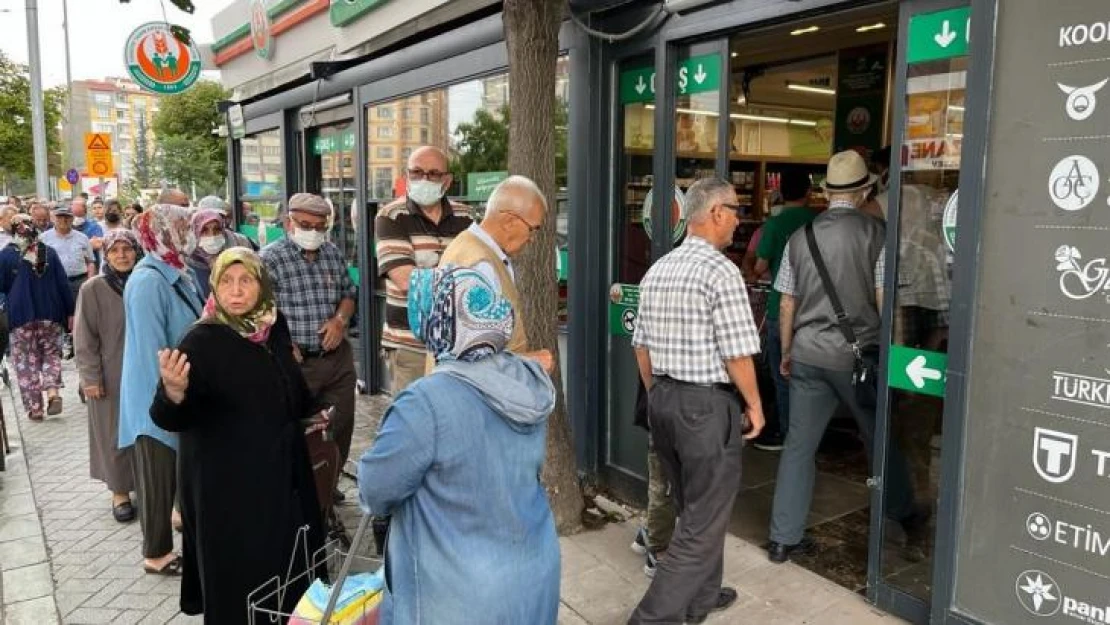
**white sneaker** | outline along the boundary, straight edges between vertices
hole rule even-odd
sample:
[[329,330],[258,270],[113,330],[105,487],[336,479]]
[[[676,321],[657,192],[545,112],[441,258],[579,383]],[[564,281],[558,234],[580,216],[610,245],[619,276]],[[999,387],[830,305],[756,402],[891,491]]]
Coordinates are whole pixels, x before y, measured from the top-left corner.
[[633,543],[630,545],[630,549],[634,552],[640,555],[648,554],[647,537],[646,529],[641,526],[638,530]]

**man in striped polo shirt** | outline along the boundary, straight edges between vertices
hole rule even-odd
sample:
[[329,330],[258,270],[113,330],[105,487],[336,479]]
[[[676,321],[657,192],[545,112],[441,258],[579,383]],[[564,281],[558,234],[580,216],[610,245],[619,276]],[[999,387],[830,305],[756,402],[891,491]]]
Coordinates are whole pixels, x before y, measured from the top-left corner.
[[387,298],[382,343],[386,351],[391,373],[391,392],[395,395],[424,374],[425,346],[413,336],[408,323],[407,304],[410,274],[415,268],[436,268],[444,250],[456,236],[470,227],[469,206],[449,201],[444,195],[452,184],[447,153],[435,146],[424,146],[415,150],[408,159],[406,174],[407,195],[382,207],[375,218],[376,248],[380,274],[385,280]]

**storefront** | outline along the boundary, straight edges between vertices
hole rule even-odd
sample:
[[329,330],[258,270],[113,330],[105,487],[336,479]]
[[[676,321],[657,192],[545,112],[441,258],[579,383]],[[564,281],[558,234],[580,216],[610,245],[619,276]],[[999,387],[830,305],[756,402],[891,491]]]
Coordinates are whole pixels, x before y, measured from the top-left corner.
[[[559,241],[565,298],[564,378],[579,464],[585,478],[631,500],[644,497],[647,436],[632,424],[638,385],[628,334],[635,322],[636,285],[650,265],[684,237],[684,191],[695,179],[715,174],[734,183],[746,213],[728,255],[741,264],[752,235],[775,209],[781,176],[801,172],[818,188],[830,153],[854,148],[871,157],[892,145],[888,190],[878,199],[888,222],[882,341],[885,369],[871,463],[850,419],[835,419],[818,455],[818,486],[808,529],[822,549],[798,562],[914,622],[963,623],[1108,622],[1106,602],[1110,450],[1097,351],[1106,346],[1105,265],[1094,244],[1109,225],[1096,216],[1099,156],[1106,155],[1104,110],[1095,106],[1110,57],[1106,13],[1099,0],[1066,0],[1045,15],[1039,0],[910,0],[901,2],[734,0],[679,13],[625,41],[599,41],[569,22],[562,28],[558,88]],[[507,104],[507,58],[497,6],[478,2],[473,12],[438,24],[420,41],[361,57],[315,63],[307,76],[286,71],[286,84],[241,98],[244,135],[230,144],[238,201],[249,203],[254,236],[281,236],[267,225],[283,197],[300,190],[321,193],[337,208],[332,238],[345,251],[360,288],[360,367],[369,393],[389,390],[379,351],[382,294],[374,272],[372,218],[379,206],[404,193],[403,164],[412,147],[432,143],[454,154],[452,196],[473,206],[475,214],[507,167],[502,135]],[[901,526],[884,518],[887,462],[897,451],[909,460],[915,497],[933,510],[929,541],[921,554],[907,551]],[[778,455],[749,450],[731,531],[758,544],[765,540]],[[652,16],[653,3],[627,3],[590,17],[590,27],[617,34]],[[766,288],[755,285],[750,295],[758,314]]]

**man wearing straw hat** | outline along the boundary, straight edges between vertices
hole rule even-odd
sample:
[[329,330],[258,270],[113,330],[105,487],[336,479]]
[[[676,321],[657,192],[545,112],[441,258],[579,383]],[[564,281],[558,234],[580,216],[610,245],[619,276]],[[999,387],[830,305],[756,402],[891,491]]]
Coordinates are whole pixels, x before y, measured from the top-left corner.
[[[804,533],[815,481],[815,453],[831,419],[841,404],[849,409],[857,423],[867,451],[871,456],[875,426],[875,408],[859,404],[853,382],[858,354],[879,344],[881,320],[880,312],[885,264],[885,228],[882,222],[859,211],[876,181],[859,154],[849,150],[831,156],[824,186],[830,208],[789,238],[774,288],[782,294],[779,315],[782,346],[781,373],[790,380],[791,421],[779,465],[770,530],[769,559],[778,564],[792,556],[814,552],[814,544]],[[927,528],[927,514],[915,505],[907,463],[895,445],[891,444],[885,478],[887,515],[903,524],[907,535],[907,556],[912,550],[921,558],[920,544]],[[817,265],[822,260],[835,293],[831,297]],[[811,227],[820,258],[811,253],[808,233]],[[839,300],[843,315],[835,313],[834,298]]]

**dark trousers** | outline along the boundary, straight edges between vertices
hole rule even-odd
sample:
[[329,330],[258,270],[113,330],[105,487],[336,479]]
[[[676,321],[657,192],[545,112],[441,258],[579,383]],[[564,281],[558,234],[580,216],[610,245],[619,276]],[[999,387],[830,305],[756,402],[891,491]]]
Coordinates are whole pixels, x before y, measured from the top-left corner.
[[353,358],[353,352],[348,341],[344,339],[336,349],[318,356],[304,358],[301,368],[309,390],[318,400],[335,407],[331,425],[340,453],[340,467],[344,466],[349,455],[354,423],[356,382],[357,378]]
[[721,587],[724,541],[734,501],[740,487],[743,413],[740,397],[735,393],[708,387],[700,387],[663,378],[656,381],[649,394],[649,416],[653,444],[673,493],[679,519],[666,553],[659,561],[652,584],[629,620],[629,624],[682,624],[687,616],[706,614],[714,607]]
[[176,452],[156,439],[140,435],[135,442],[133,458],[139,517],[143,536],[143,558],[159,558],[173,551],[172,511],[174,506],[176,487]]
[[[836,371],[793,361],[791,371],[791,400],[795,413],[781,456],[777,475],[769,539],[782,544],[793,545],[801,541],[812,501],[816,470],[815,457],[831,418],[842,403],[849,409],[856,421],[869,461],[872,457],[876,411],[863,408],[856,402],[851,371]],[[888,450],[884,487],[886,491],[886,512],[889,517],[901,521],[914,513],[914,496],[907,463],[898,446],[892,441]]]
[[766,360],[775,386],[775,413],[777,424],[768,422],[768,428],[777,426],[777,430],[784,438],[788,433],[790,421],[790,393],[789,380],[781,374],[782,347],[781,334],[777,318],[767,318]]

